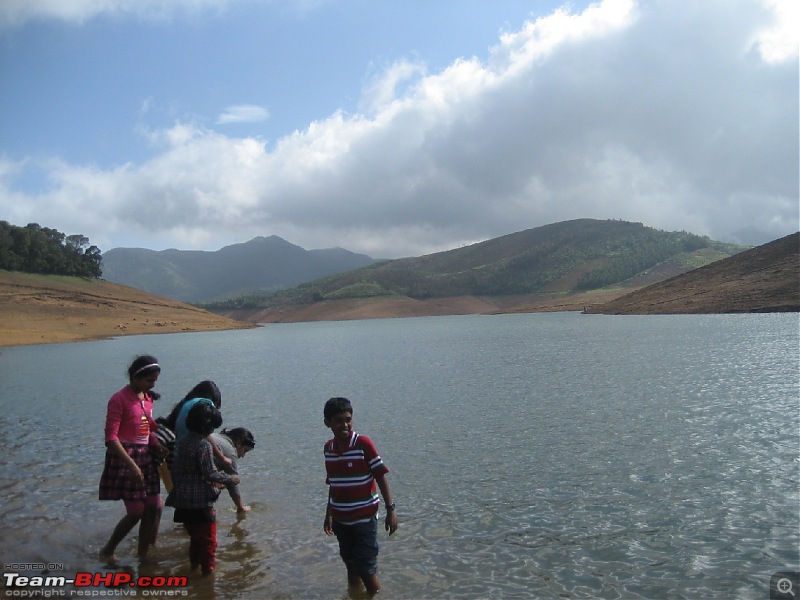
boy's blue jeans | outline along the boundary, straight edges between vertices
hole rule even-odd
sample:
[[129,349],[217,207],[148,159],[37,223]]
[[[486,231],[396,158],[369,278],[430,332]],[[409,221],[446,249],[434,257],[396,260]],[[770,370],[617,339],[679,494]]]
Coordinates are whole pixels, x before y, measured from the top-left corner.
[[379,548],[377,537],[378,523],[377,518],[372,518],[369,522],[347,525],[334,521],[333,530],[339,543],[340,555],[349,572],[354,572],[363,577],[376,574],[377,568],[377,559]]

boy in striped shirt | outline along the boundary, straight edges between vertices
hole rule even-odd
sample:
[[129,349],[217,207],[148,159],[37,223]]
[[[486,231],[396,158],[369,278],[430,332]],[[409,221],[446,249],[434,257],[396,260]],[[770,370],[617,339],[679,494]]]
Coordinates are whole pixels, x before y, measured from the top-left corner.
[[392,535],[396,530],[398,523],[395,507],[386,475],[388,471],[371,440],[353,430],[353,410],[350,402],[347,398],[336,397],[327,401],[324,410],[324,424],[332,430],[334,437],[325,444],[324,451],[329,496],[324,525],[326,535],[336,535],[339,543],[340,554],[346,566],[349,586],[356,587],[363,583],[369,595],[376,594],[381,588],[376,574],[378,549],[377,534],[377,515],[379,503],[378,488],[383,496],[386,507],[385,529]]

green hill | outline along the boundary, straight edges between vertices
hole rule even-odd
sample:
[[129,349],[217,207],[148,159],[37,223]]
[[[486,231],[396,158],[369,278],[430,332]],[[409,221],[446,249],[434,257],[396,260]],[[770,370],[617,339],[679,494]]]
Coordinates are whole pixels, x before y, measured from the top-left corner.
[[686,232],[667,232],[624,221],[580,219],[530,229],[454,250],[418,257],[386,261],[306,283],[294,288],[266,295],[252,295],[203,306],[215,312],[238,310],[261,310],[333,300],[395,296],[421,300],[464,296],[487,297],[540,294],[574,294],[623,284],[639,287],[679,274],[740,252],[748,247],[722,243]]

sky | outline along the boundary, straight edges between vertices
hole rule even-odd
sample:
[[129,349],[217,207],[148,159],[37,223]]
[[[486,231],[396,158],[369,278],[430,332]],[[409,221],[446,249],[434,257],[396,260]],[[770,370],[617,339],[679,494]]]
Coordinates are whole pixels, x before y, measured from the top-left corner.
[[306,249],[340,247],[376,258],[421,256],[556,222],[581,218],[625,220],[668,231],[686,231],[726,242],[759,245],[800,230],[799,76],[800,4],[794,0],[617,0],[560,2],[504,0],[4,0],[0,5],[0,219],[21,227],[31,223],[86,237],[103,252],[118,247],[212,251],[259,236],[276,235]]

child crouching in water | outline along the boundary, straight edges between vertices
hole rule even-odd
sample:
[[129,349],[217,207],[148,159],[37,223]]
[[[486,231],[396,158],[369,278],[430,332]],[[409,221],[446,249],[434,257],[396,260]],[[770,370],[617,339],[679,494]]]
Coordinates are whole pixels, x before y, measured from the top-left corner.
[[186,419],[188,434],[176,443],[174,460],[172,466],[173,488],[166,501],[166,505],[175,508],[174,521],[183,524],[190,537],[189,555],[192,572],[199,567],[204,575],[214,572],[216,557],[216,513],[213,506],[219,495],[221,487],[239,483],[239,477],[216,470],[214,463],[212,446],[206,438],[223,423],[218,408],[206,403],[199,403],[191,409]]
[[324,408],[324,423],[332,432],[334,437],[325,444],[324,453],[329,495],[324,524],[324,530],[327,535],[336,535],[339,545],[340,555],[346,566],[349,586],[355,588],[363,584],[368,594],[373,595],[382,589],[377,576],[377,559],[379,548],[377,537],[377,515],[379,503],[378,488],[382,494],[386,507],[385,528],[391,536],[397,529],[398,521],[392,495],[386,475],[388,471],[371,440],[367,437],[356,433],[353,428],[353,409],[349,399],[338,397],[329,399]]

